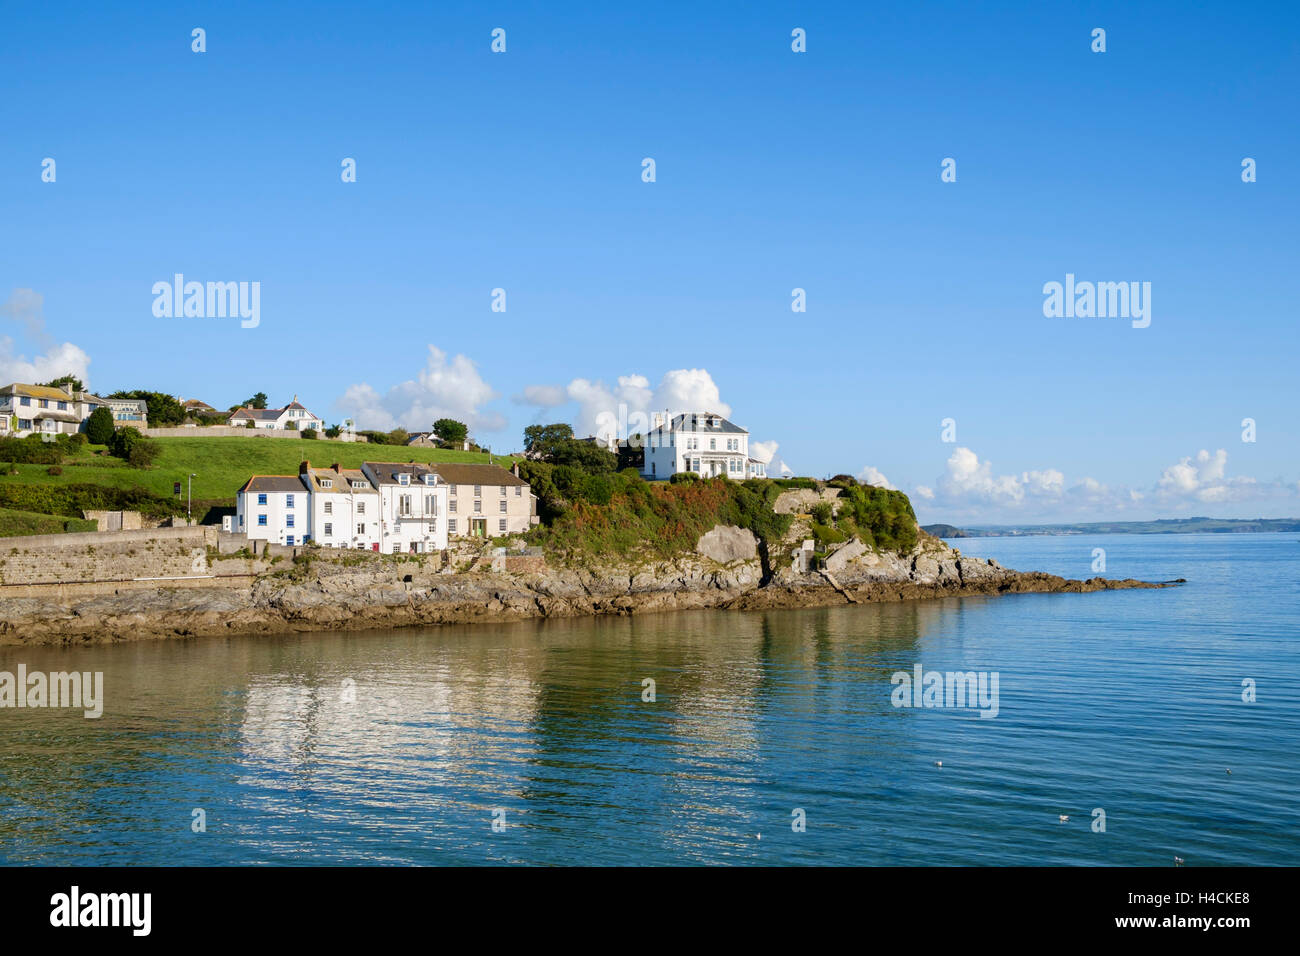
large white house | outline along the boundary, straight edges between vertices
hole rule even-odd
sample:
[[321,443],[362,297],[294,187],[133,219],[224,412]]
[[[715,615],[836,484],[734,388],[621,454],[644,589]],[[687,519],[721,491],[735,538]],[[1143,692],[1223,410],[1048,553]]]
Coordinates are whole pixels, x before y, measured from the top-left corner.
[[448,486],[429,465],[415,463],[363,462],[362,472],[379,490],[381,550],[387,553],[421,553],[446,550],[448,538]]
[[647,479],[667,479],[679,472],[691,472],[705,478],[719,475],[738,480],[766,475],[764,461],[749,456],[749,432],[714,412],[688,412],[667,419],[656,415],[655,424],[644,437],[644,462],[640,473]]
[[324,421],[312,413],[299,403],[295,394],[293,401],[283,408],[258,409],[249,407],[242,407],[233,412],[228,420],[228,425],[236,427],[250,427],[258,429],[295,429],[299,431],[314,430],[323,431],[325,427]]

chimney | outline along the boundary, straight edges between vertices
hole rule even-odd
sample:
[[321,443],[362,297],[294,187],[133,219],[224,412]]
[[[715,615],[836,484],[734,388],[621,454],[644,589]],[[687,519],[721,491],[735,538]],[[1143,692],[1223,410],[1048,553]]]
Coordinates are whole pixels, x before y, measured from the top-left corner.
[[65,382],[61,384],[61,388],[69,397],[73,397],[73,388],[71,383]]
[[310,462],[307,460],[305,460],[300,463],[299,475],[307,475],[310,469]]
[[331,465],[330,467],[336,474],[340,474],[341,472],[340,464],[336,462]]

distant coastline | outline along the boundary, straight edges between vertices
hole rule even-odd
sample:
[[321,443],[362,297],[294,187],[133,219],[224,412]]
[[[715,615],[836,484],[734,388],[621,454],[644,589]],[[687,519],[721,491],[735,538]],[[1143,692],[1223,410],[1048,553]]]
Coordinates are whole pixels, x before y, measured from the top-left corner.
[[949,524],[939,523],[922,526],[922,530],[936,537],[945,539],[975,537],[1100,534],[1176,534],[1209,533],[1273,533],[1300,532],[1300,518],[1259,519],[1220,519],[1204,517],[1193,517],[1147,521],[1127,521],[979,527],[962,528]]

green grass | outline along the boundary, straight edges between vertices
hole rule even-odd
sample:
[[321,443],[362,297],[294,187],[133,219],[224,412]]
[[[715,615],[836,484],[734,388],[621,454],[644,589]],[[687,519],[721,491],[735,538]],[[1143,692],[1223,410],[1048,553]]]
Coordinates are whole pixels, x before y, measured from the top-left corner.
[[[181,482],[183,506],[187,476],[193,472],[193,497],[196,502],[233,506],[237,491],[252,475],[296,474],[304,457],[320,468],[337,462],[344,467],[358,468],[364,460],[473,463],[488,463],[489,456],[481,453],[401,446],[300,439],[252,437],[170,438],[151,439],[161,448],[155,464],[147,469],[137,469],[107,454],[95,455],[104,447],[89,445],[67,456],[60,475],[48,475],[46,465],[16,465],[18,475],[0,474],[0,484],[33,484],[48,485],[97,484],[120,489],[138,488],[171,499],[174,481]],[[508,467],[511,459],[495,455],[493,460]]]
[[0,508],[0,537],[46,534],[97,530],[95,521]]

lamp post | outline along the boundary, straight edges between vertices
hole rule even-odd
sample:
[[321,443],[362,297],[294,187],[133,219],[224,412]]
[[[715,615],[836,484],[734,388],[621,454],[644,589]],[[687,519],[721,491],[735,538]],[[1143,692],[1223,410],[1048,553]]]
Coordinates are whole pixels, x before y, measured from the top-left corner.
[[192,473],[188,476],[187,483],[187,525],[191,524],[192,498],[192,479],[198,475]]

